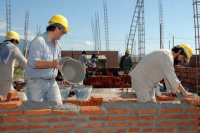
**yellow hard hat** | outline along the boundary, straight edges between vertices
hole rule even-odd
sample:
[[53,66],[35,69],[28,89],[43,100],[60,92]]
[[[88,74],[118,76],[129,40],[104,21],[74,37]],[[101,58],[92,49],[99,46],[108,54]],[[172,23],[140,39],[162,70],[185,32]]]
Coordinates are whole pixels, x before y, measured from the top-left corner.
[[5,38],[8,39],[13,39],[18,41],[19,44],[20,40],[18,33],[17,33],[14,31],[9,31],[6,36]]
[[184,43],[182,44],[176,45],[184,49],[185,53],[185,56],[188,56],[184,58],[186,59],[185,60],[188,64],[193,53],[193,51],[191,47],[192,46],[187,45],[189,44]]
[[49,20],[48,24],[50,24],[57,23],[62,25],[62,27],[63,25],[67,33],[71,30],[68,28],[68,20],[63,16],[58,14],[54,16]]
[[126,54],[131,54],[131,51],[130,50],[126,50]]

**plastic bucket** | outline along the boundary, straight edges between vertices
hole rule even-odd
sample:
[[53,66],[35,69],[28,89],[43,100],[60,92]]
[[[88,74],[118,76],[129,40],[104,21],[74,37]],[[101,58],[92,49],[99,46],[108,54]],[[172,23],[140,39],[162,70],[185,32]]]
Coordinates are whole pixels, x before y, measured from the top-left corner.
[[88,100],[88,99],[90,95],[92,90],[92,86],[86,86],[82,85],[84,86],[76,86],[74,89],[74,90],[77,100]]
[[62,100],[64,100],[68,98],[70,92],[71,86],[60,86],[59,89],[60,87],[60,92]]

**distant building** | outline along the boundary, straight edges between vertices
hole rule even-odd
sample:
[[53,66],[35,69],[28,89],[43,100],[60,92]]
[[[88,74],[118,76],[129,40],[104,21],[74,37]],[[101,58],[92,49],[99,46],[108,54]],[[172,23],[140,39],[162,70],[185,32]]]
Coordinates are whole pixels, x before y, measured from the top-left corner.
[[[99,56],[101,61],[100,61],[101,63],[99,64],[101,68],[102,67],[113,68],[117,68],[119,67],[118,62],[118,51],[98,51],[100,52],[96,51],[87,51],[87,57],[90,58],[92,54],[101,55]],[[61,54],[62,58],[64,56],[68,56],[72,58],[77,60],[79,56],[80,56],[82,51],[62,51]],[[105,62],[105,66],[104,64]]]

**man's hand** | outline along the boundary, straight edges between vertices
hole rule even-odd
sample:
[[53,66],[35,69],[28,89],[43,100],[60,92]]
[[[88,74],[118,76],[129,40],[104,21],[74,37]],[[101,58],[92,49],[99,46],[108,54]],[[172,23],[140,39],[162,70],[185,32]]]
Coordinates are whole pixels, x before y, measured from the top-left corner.
[[58,69],[61,70],[63,66],[61,65],[59,65],[59,63],[60,59],[57,59],[53,61],[53,67]]

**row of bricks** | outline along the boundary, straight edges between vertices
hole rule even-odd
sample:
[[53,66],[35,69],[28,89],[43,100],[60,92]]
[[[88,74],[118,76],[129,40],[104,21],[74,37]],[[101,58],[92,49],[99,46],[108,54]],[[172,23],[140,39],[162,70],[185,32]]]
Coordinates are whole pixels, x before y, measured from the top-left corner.
[[196,74],[187,73],[183,72],[185,73],[177,72],[176,73],[177,77],[182,77],[194,79],[196,78]]
[[200,69],[199,68],[187,67],[175,67],[175,71],[178,72],[186,72],[196,74],[194,73],[200,72]]
[[[191,129],[187,127],[170,128],[154,128],[156,129],[152,128],[143,128],[141,129],[137,127],[138,128],[133,128],[135,127],[127,129],[122,128],[118,129],[119,128],[115,129],[98,129],[90,130],[90,133],[118,133],[135,132],[189,132],[190,129],[192,132],[200,130],[200,127],[191,127]],[[67,132],[82,133],[88,133],[87,129],[74,129],[76,130],[68,129],[52,129],[50,128],[45,131],[40,129],[40,130],[35,131],[35,133],[37,132],[38,133],[56,133],[65,132],[69,133]],[[21,129],[21,130],[25,127],[23,126],[8,126],[5,128],[10,129],[10,128],[14,130],[16,129],[18,130]],[[25,133],[29,133],[31,132],[27,132]]]
[[[200,118],[200,113],[199,115],[200,109],[200,108],[188,108],[184,109],[180,108],[176,107],[178,108],[157,109],[114,109],[110,108],[107,113],[114,115],[120,115],[132,114],[136,115],[143,114],[155,114],[154,118],[152,119],[157,120],[162,120],[166,118],[171,119],[177,118],[181,119],[196,118]],[[39,109],[35,110],[28,110],[22,111],[24,110],[19,111],[15,111],[9,112],[11,111],[0,112],[0,116],[2,117],[13,116],[24,116],[24,112],[25,114],[25,116],[48,116],[52,114],[55,115],[62,115],[77,116],[78,114],[78,110],[76,111],[65,110],[49,109]],[[103,115],[107,112],[104,110],[97,106],[82,106],[80,110],[80,114],[85,115]],[[135,120],[135,118],[133,115],[131,118],[127,118],[130,119]],[[147,118],[144,117],[144,119],[150,119],[149,117]],[[188,117],[187,113],[191,113]],[[105,119],[109,117],[104,117]],[[173,114],[171,117],[170,114]],[[187,114],[182,114],[185,113]],[[156,115],[159,114],[158,116]],[[175,115],[176,113],[176,117]]]
[[[98,106],[102,104],[102,103],[109,102],[124,102],[128,101],[135,102],[138,100],[134,98],[126,99],[121,99],[117,98],[106,100],[105,100],[100,96],[91,96],[91,99],[83,101],[77,100],[63,100],[63,103],[70,103],[81,106]],[[11,96],[12,97],[14,97],[12,98],[16,100],[14,101],[3,101],[3,99],[0,103],[0,109],[14,109],[22,105],[22,101],[18,99],[17,98],[15,92],[16,94],[16,91],[13,91],[9,92]],[[188,98],[183,98],[183,102],[185,102],[191,105],[196,105],[194,106],[200,105],[200,100],[196,100]],[[171,101],[174,99],[168,96],[162,95],[158,95],[160,96],[156,96],[156,100],[159,101]]]

